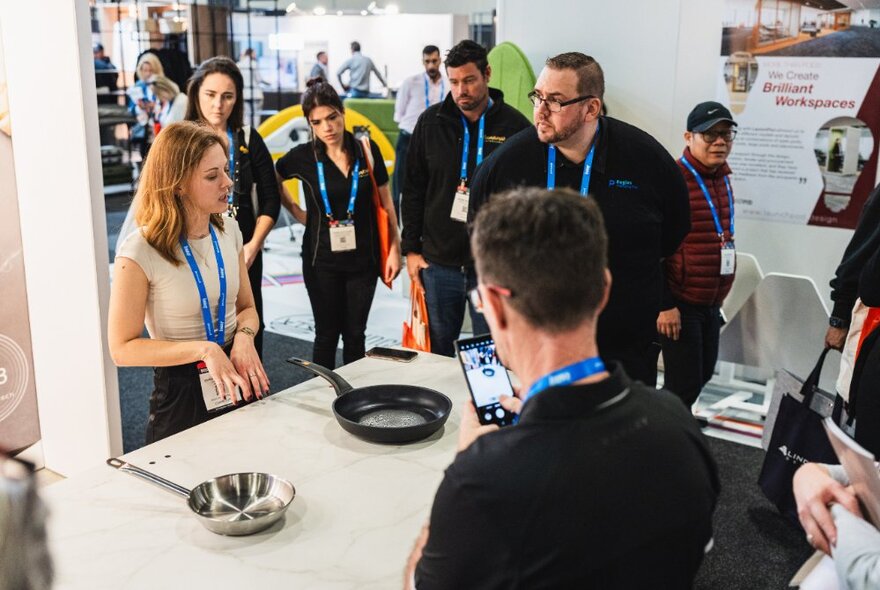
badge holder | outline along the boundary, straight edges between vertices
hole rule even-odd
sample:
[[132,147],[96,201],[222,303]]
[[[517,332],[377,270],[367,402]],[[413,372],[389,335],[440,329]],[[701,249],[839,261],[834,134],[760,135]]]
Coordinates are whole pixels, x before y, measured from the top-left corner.
[[331,252],[341,252],[354,250],[356,247],[356,239],[354,222],[350,219],[342,223],[331,221],[329,230],[330,234],[331,248]]
[[461,222],[467,222],[468,218],[469,204],[470,198],[469,189],[466,187],[464,179],[456,191],[450,216],[451,219]]
[[[198,362],[197,366],[203,398],[208,412],[214,412],[219,411],[234,405],[232,399],[221,397],[214,380],[210,375],[205,362]],[[236,386],[236,391],[233,395],[240,399],[239,389]]]
[[720,276],[729,276],[734,274],[736,262],[736,252],[734,243],[731,241],[726,242],[722,242],[721,249],[721,257]]

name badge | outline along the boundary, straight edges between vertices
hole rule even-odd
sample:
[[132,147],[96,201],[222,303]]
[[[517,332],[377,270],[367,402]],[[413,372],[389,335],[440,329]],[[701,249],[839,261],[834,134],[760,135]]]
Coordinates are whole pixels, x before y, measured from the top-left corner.
[[470,196],[469,198],[469,189],[461,186],[456,191],[450,216],[454,220],[461,222],[467,222]]
[[205,403],[206,409],[210,412],[218,411],[233,405],[232,399],[224,398],[220,395],[215,382],[210,375],[205,362],[199,362],[197,366],[203,397]]
[[331,252],[341,252],[354,250],[356,246],[355,228],[353,224],[341,224],[330,228]]
[[721,245],[721,255],[720,276],[726,276],[733,275],[735,271],[736,257],[736,252],[734,244],[731,242],[727,242]]

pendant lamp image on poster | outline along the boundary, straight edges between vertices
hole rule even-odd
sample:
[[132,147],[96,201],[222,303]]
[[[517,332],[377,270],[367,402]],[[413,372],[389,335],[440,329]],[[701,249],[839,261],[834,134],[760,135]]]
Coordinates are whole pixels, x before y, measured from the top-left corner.
[[832,213],[840,213],[850,205],[856,183],[873,151],[874,141],[872,132],[862,120],[851,117],[836,117],[823,124],[816,133],[814,147],[817,164],[823,177],[823,203]]
[[745,108],[747,96],[758,76],[758,62],[752,54],[744,51],[738,51],[731,54],[727,59],[724,65],[724,76],[725,84],[728,90],[730,109],[734,114],[741,114]]

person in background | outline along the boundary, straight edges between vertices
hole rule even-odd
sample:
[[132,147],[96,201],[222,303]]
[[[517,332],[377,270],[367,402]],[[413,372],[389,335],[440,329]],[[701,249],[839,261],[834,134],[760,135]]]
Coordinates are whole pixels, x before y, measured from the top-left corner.
[[520,416],[517,424],[505,427],[481,426],[472,402],[463,406],[457,453],[436,493],[429,520],[408,563],[406,580],[420,590],[471,588],[690,588],[712,537],[712,518],[720,488],[716,466],[695,420],[672,394],[631,380],[618,362],[602,360],[596,338],[597,319],[608,299],[613,279],[607,268],[607,239],[599,205],[569,189],[519,188],[493,198],[476,216],[471,240],[479,283],[472,297],[482,307],[499,356],[523,384],[519,397],[501,397],[502,406]]
[[245,267],[247,271],[260,324],[255,337],[256,349],[262,359],[263,306],[262,291],[262,247],[280,212],[280,196],[271,156],[262,138],[256,130],[244,125],[243,78],[235,63],[227,57],[216,57],[207,60],[198,67],[189,82],[186,119],[206,124],[226,140],[230,172],[234,185],[230,198],[227,214],[237,220],[244,240],[243,250]]
[[143,53],[138,60],[136,68],[137,82],[127,90],[127,94],[130,101],[129,109],[136,118],[136,123],[132,128],[130,134],[130,140],[137,148],[142,158],[145,158],[153,138],[152,127],[155,116],[156,97],[150,85],[154,76],[164,75],[163,67],[157,56],[152,53]]
[[[320,79],[311,79],[302,100],[303,112],[312,132],[313,141],[295,147],[277,161],[276,170],[281,180],[295,178],[301,180],[308,205],[304,213],[284,190],[284,202],[295,218],[306,225],[302,254],[303,276],[315,320],[315,337],[312,360],[319,365],[334,369],[339,337],[343,338],[343,362],[347,364],[364,357],[366,327],[379,273],[389,283],[400,271],[399,239],[396,216],[388,188],[388,175],[378,146],[370,139],[370,154],[366,154],[363,146],[345,127],[345,109],[339,96],[332,86]],[[371,158],[382,206],[388,214],[392,244],[385,269],[379,269],[378,237],[373,200],[373,186],[369,175],[367,158]]]
[[104,46],[100,43],[94,43],[93,51],[96,86],[98,93],[98,104],[117,104],[117,97],[113,93],[118,90],[118,72],[111,62],[109,57],[105,55],[105,51]]
[[316,56],[316,61],[311,70],[309,75],[309,79],[320,78],[326,82],[329,82],[328,55],[326,51],[319,51]]
[[675,252],[690,229],[689,199],[685,180],[668,151],[646,132],[616,119],[600,116],[605,87],[603,68],[591,57],[575,51],[548,58],[529,97],[534,106],[534,127],[515,135],[486,160],[472,181],[470,206],[472,215],[495,193],[518,186],[568,187],[598,201],[609,236],[609,266],[615,280],[608,305],[598,320],[598,342],[604,354],[621,363],[631,377],[651,386],[656,383],[659,346],[656,322],[661,309],[664,280],[661,260]]
[[[115,259],[108,323],[108,343],[111,356],[117,366],[154,366],[154,389],[151,395],[146,440],[148,444],[204,422],[219,414],[209,412],[209,402],[216,394],[237,404],[236,387],[244,402],[268,393],[269,382],[253,342],[260,327],[247,274],[241,233],[235,219],[226,217],[227,195],[234,184],[227,174],[227,153],[222,136],[205,126],[190,122],[177,122],[164,129],[157,139],[140,177],[135,201],[138,230],[127,236]],[[141,337],[145,323],[150,337]],[[204,377],[205,370],[213,384]]]
[[[453,47],[447,54],[445,65],[451,91],[442,102],[428,108],[417,120],[408,150],[406,174],[401,201],[401,213],[403,220],[403,251],[406,256],[407,271],[412,282],[425,290],[432,353],[449,356],[454,354],[453,343],[459,336],[468,299],[467,294],[476,284],[466,222],[470,179],[483,160],[511,136],[529,126],[529,121],[518,111],[504,102],[502,91],[488,87],[491,73],[485,48],[467,39]],[[481,316],[471,304],[470,311],[474,334],[482,334],[489,330]]]
[[809,544],[833,558],[841,588],[848,590],[873,590],[880,587],[880,531],[862,518],[858,502],[843,466],[807,463],[796,471],[793,480],[793,490],[798,509],[798,516]]
[[[341,86],[347,93],[348,98],[371,98],[370,89],[370,77],[373,73],[387,91],[387,84],[371,59],[361,53],[361,47],[358,41],[352,41],[351,46],[352,56],[342,64],[337,73],[338,80]],[[349,81],[347,85],[343,80],[343,75],[347,70],[349,74]]]
[[263,93],[262,86],[265,82],[261,75],[255,52],[252,48],[248,48],[242,54],[241,58],[237,64],[244,80],[243,98],[245,110],[244,115],[244,123],[255,128],[261,123],[259,114],[262,108],[263,100]]
[[157,113],[156,117],[161,129],[168,126],[172,123],[184,120],[187,108],[188,102],[187,96],[181,92],[178,86],[168,78],[160,75],[154,77],[151,83],[152,89],[157,99]]
[[442,74],[440,68],[441,60],[439,47],[428,45],[422,50],[422,61],[425,71],[409,77],[404,80],[397,92],[395,104],[394,121],[398,123],[399,133],[395,150],[395,165],[392,184],[392,197],[396,211],[400,211],[400,195],[406,168],[406,157],[411,136],[420,115],[431,105],[442,102],[450,87]]
[[657,330],[660,335],[664,365],[664,388],[678,395],[689,409],[694,404],[705,384],[711,379],[718,356],[721,321],[720,307],[731,288],[735,274],[734,219],[734,197],[729,177],[731,171],[727,163],[736,133],[736,124],[729,110],[718,102],[704,102],[695,106],[687,118],[686,147],[678,163],[687,184],[690,198],[691,229],[675,253],[664,260],[665,290],[662,308],[657,318]]

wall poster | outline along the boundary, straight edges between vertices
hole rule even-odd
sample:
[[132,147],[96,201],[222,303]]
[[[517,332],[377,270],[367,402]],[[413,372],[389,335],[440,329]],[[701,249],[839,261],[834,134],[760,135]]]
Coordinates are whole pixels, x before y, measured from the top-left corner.
[[34,380],[30,329],[18,203],[8,102],[2,38],[0,38],[0,212],[0,264],[0,392],[0,449],[14,453],[31,446],[40,440],[40,431]]
[[867,197],[875,186],[880,138],[880,0],[725,0],[717,92],[719,101],[730,106],[739,127],[730,161],[737,198],[737,217],[828,227],[854,228]]

